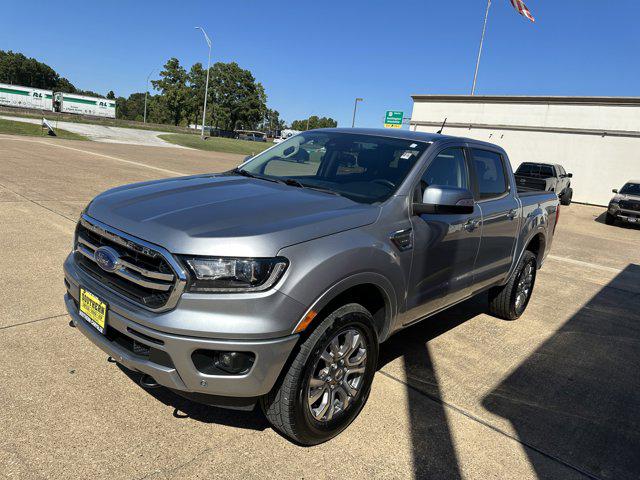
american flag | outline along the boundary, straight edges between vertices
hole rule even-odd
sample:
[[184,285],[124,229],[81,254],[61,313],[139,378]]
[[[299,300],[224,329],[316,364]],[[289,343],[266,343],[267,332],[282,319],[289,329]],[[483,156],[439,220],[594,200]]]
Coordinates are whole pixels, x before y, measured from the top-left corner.
[[522,15],[528,19],[533,22],[535,22],[535,19],[522,0],[510,0],[511,3],[514,8]]

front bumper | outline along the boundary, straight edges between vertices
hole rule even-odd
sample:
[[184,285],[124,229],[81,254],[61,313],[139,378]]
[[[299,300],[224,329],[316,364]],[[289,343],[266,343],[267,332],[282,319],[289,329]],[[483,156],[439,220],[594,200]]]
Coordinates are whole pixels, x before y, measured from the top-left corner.
[[[64,266],[67,291],[64,302],[74,324],[90,340],[119,363],[132,370],[145,373],[153,377],[159,384],[180,392],[230,397],[256,397],[268,393],[275,383],[298,339],[298,335],[264,339],[251,338],[244,340],[221,338],[213,338],[163,331],[149,326],[149,317],[143,317],[139,322],[132,310],[127,310],[121,302],[90,277],[79,270],[70,255]],[[253,352],[256,359],[248,373],[240,375],[210,375],[199,372],[192,359],[192,353],[199,349],[223,351]],[[106,336],[98,332],[78,314],[79,289],[80,285],[109,302],[107,324],[111,335]],[[152,353],[143,355],[126,346],[133,341],[149,348]]]
[[610,204],[608,208],[608,213],[614,216],[618,219],[630,223],[640,223],[640,211],[624,209],[622,209],[614,204]]

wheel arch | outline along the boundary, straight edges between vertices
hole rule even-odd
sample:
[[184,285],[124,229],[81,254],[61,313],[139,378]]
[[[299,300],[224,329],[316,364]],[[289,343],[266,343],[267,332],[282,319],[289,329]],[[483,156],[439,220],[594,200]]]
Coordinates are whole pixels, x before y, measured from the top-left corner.
[[308,325],[304,328],[303,333],[312,330],[321,320],[324,314],[329,313],[342,304],[351,303],[358,303],[369,310],[374,320],[374,326],[380,343],[388,337],[392,321],[397,312],[397,302],[394,288],[390,281],[380,274],[363,272],[353,275],[338,282],[325,291],[315,300],[295,326],[294,333],[302,323],[311,316],[312,318]]

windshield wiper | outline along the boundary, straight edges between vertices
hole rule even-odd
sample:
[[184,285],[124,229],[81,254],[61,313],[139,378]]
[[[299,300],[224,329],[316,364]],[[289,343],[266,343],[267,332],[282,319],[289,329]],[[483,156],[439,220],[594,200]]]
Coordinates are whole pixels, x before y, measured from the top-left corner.
[[281,183],[283,183],[281,181],[276,179],[270,178],[263,176],[257,175],[246,170],[238,168],[234,168],[232,172],[246,177],[251,178],[259,179],[272,182]]
[[303,183],[295,179],[291,178],[283,178],[282,181],[284,183],[291,186],[296,186],[294,187],[309,189],[321,192],[339,196],[343,196],[341,194],[335,191],[321,187],[316,186]]

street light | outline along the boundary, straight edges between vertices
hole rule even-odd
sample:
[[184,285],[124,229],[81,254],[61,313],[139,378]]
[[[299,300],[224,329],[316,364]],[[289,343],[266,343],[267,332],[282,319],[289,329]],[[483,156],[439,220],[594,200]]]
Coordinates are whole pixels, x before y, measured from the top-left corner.
[[194,27],[198,30],[201,30],[204,36],[209,48],[207,69],[207,73],[205,89],[205,94],[203,112],[202,122],[201,139],[204,140],[204,133],[206,114],[207,102],[208,90],[209,76],[211,55],[211,51],[212,43],[210,39],[205,31],[202,27]]
[[143,123],[146,123],[147,103],[147,98],[149,86],[149,82],[151,75],[155,72],[155,68],[149,74],[147,78],[146,84],[145,97],[144,106],[144,110]]
[[358,102],[362,102],[363,100],[363,98],[356,98],[354,104],[353,116],[352,123],[352,128],[356,127],[355,126],[355,121],[357,108]]

